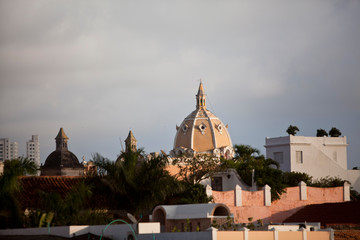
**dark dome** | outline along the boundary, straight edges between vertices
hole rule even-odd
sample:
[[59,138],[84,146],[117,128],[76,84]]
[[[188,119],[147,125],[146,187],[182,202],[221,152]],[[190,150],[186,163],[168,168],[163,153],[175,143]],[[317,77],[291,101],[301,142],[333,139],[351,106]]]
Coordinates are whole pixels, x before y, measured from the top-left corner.
[[71,152],[63,149],[62,151],[58,150],[52,152],[47,158],[43,167],[44,168],[53,168],[51,169],[58,168],[83,168],[83,167],[79,162],[76,156]]

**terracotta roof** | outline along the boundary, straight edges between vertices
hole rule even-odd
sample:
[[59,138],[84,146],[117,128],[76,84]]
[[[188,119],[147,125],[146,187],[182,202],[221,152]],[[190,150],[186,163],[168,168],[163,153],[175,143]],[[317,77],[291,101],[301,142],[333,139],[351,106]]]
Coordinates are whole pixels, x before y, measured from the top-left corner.
[[[30,208],[35,208],[39,207],[40,201],[39,196],[39,192],[56,192],[60,194],[63,199],[71,189],[82,181],[86,181],[90,184],[101,184],[101,178],[88,178],[81,176],[23,176],[19,178],[22,188],[22,190],[19,196],[19,200],[23,209]],[[106,193],[104,188],[95,187],[93,190],[93,197],[89,200],[88,205],[92,207],[99,208],[107,208],[107,206],[110,206],[108,196]],[[97,191],[104,191],[102,192],[95,192]]]
[[67,196],[66,195],[71,189],[74,186],[84,179],[84,177],[68,176],[23,176],[19,178],[22,187],[22,191],[20,195],[20,202],[22,203],[22,207],[25,209],[29,207],[33,207],[38,205],[38,195],[39,191],[48,192],[55,192],[59,193],[63,197]]
[[285,220],[284,222],[320,222],[322,226],[330,224],[360,224],[360,207],[360,201],[354,201],[352,202],[332,203],[318,204],[310,205],[306,206],[298,211],[294,214]]

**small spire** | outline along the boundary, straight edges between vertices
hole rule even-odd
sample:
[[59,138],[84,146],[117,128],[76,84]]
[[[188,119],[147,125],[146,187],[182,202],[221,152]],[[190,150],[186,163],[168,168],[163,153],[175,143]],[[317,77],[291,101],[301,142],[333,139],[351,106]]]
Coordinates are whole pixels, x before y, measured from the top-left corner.
[[63,128],[60,128],[60,130],[58,134],[55,139],[61,139],[61,138],[65,139],[69,139],[67,135],[66,137],[66,135]]
[[134,152],[136,152],[137,148],[137,141],[133,134],[131,130],[130,129],[128,136],[125,141],[125,147],[126,147],[125,151],[128,152],[130,150]]
[[202,82],[201,78],[200,80],[200,83],[197,95],[196,94],[197,106],[196,104],[197,109],[203,108],[206,109],[206,96]]
[[56,141],[56,150],[67,150],[67,143],[69,138],[68,138],[63,129],[64,128],[60,128],[59,132],[56,137],[55,139]]

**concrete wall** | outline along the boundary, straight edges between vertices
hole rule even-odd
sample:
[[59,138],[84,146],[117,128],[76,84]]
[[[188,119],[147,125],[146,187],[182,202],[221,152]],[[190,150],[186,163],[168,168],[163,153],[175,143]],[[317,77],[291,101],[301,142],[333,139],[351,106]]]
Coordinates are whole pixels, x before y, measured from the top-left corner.
[[287,232],[281,231],[242,231],[217,231],[217,240],[235,240],[233,239],[241,240],[290,240],[288,239],[295,240],[331,240],[332,235],[331,231],[320,231],[316,232],[302,231],[291,231]]
[[[85,225],[81,226],[73,226],[53,227],[49,228],[51,229],[45,228],[34,228],[18,229],[14,229],[0,230],[0,235],[47,235],[49,234],[69,238],[89,233],[95,234],[100,236],[103,232],[106,226],[104,225],[96,225],[90,226]],[[103,236],[111,236],[115,240],[123,240],[127,238],[128,234],[132,232],[128,225],[124,224],[120,224],[116,225],[110,225],[105,231]],[[136,232],[136,225],[132,223],[131,227],[132,226]]]
[[241,193],[241,205],[236,206],[235,191],[236,190],[223,192],[217,191],[212,191],[212,195],[215,203],[223,203],[227,205],[234,216],[235,223],[249,223],[248,218],[252,217],[254,222],[255,220],[262,219],[264,223],[273,222],[281,222],[306,205],[346,201],[346,190],[344,194],[344,187],[324,188],[306,187],[302,194],[306,193],[306,199],[302,201],[300,193],[303,186],[286,188],[286,193],[282,194],[280,199],[270,203],[270,206],[266,206],[264,199],[265,199],[264,190],[253,192],[242,190]]
[[[293,136],[284,136],[286,137],[269,138],[265,138],[266,157],[271,158],[275,160],[276,153],[283,153],[283,160],[280,164],[280,169],[284,171],[289,171],[304,172],[316,179],[329,176],[342,178],[349,181],[354,189],[360,192],[360,170],[347,170],[347,148],[346,137],[315,137]],[[297,162],[296,153],[297,151],[301,151],[303,155],[303,162],[301,163]]]
[[[250,231],[246,229],[242,231],[218,231],[215,229],[210,229],[212,230],[201,232],[183,232],[165,233],[143,234],[137,234],[137,240],[147,240],[151,239],[164,240],[172,239],[173,240],[231,240],[235,239],[240,240],[285,240],[289,239],[294,240],[298,239],[301,240],[330,240],[333,235],[333,231],[318,231],[314,232],[306,231],[292,231],[288,232],[280,231]],[[54,227],[50,229],[51,235],[55,235],[69,238],[75,236],[89,233],[89,232],[100,236],[105,226],[68,226],[66,227]],[[115,240],[126,240],[130,231],[127,225],[121,224],[123,225],[112,225],[107,228],[103,236],[108,236]],[[0,230],[0,235],[48,235],[48,228],[33,228],[31,229],[22,229]]]
[[212,232],[177,232],[171,233],[173,232],[166,232],[168,233],[154,234],[155,235],[150,234],[146,234],[138,235],[137,238],[139,240],[149,240],[154,239],[153,237],[154,235],[156,240],[170,240],[168,239],[175,240],[185,240],[183,239],[190,240],[209,240],[213,239],[215,240],[212,236]]

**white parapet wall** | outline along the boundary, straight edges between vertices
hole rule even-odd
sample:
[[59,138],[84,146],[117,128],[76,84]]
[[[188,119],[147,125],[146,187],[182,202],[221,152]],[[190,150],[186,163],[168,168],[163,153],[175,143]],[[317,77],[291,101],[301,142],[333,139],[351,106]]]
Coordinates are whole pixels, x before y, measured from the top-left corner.
[[[16,229],[12,229],[0,230],[0,235],[25,235],[29,236],[36,235],[51,235],[64,237],[69,238],[86,234],[91,233],[99,236],[103,234],[105,236],[110,237],[115,240],[120,240],[127,239],[127,236],[132,233],[130,226],[132,227],[135,233],[137,233],[137,228],[136,224],[115,224],[110,226],[102,225],[97,225],[87,226],[89,225],[73,226],[54,227],[46,228],[34,228]],[[160,222],[152,222],[150,223],[139,223],[139,234],[153,234],[160,233]]]
[[146,223],[138,223],[138,234],[145,234],[160,233],[160,223],[158,222],[148,222]]

